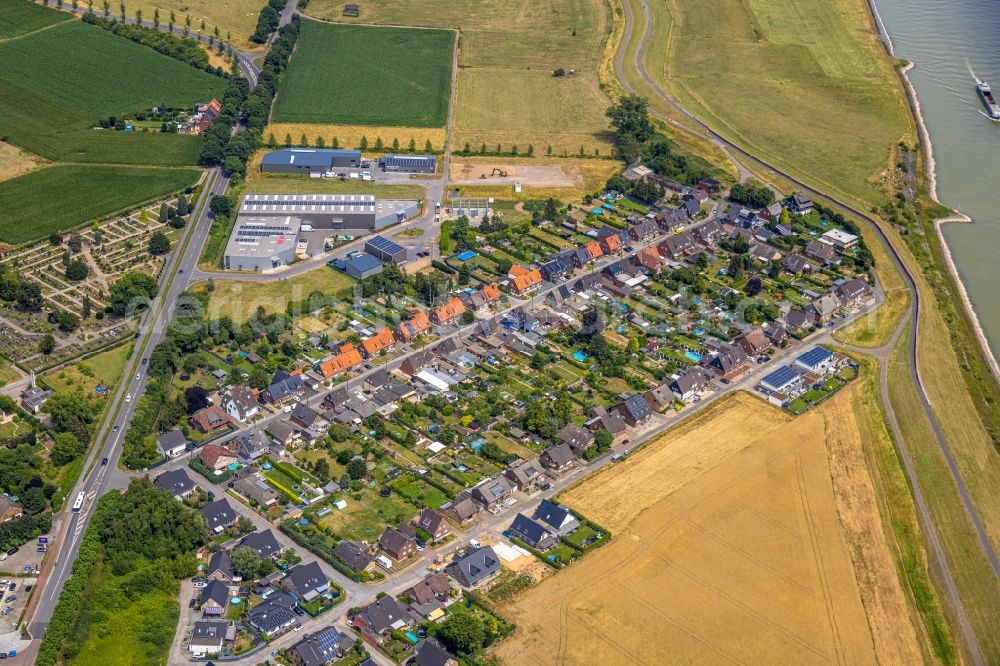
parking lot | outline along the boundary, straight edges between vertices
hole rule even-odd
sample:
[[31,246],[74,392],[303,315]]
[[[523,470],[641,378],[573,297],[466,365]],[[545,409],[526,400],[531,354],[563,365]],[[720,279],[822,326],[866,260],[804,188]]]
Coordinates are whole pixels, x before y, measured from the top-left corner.
[[[0,634],[14,630],[26,603],[30,592],[36,582],[37,578],[0,577],[0,589],[3,593],[3,600],[0,604]],[[13,584],[14,590],[10,589]]]

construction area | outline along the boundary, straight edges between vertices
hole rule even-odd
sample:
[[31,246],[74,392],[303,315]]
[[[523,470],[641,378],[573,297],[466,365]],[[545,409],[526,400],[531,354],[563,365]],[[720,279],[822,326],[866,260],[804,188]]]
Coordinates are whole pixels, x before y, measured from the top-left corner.
[[[757,663],[919,663],[922,657],[883,530],[861,450],[861,435],[846,391],[809,414],[794,419],[744,394],[737,394],[561,495],[560,500],[616,531],[613,541],[593,554],[540,582],[503,609],[521,630],[498,648],[502,661],[572,664]],[[830,464],[838,450],[850,451],[852,460]]]
[[451,162],[449,171],[451,180],[454,184],[475,185],[514,185],[519,183],[523,186],[544,187],[579,187],[583,185],[583,175],[575,165],[557,166],[532,166],[497,163]]

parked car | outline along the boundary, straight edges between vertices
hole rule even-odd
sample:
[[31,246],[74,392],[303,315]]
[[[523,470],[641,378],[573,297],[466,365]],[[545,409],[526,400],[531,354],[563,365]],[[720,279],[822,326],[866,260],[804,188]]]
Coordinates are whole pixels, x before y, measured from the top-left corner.
[[17,597],[16,595],[10,595],[5,601],[8,603],[12,603],[12,602],[16,601]]
[[1,613],[0,611],[0,615],[7,615],[14,609],[10,606],[5,607]]
[[14,547],[7,551],[7,556],[11,556],[18,552],[20,548],[16,547]]
[[550,483],[544,483],[541,487],[541,491],[546,491],[550,489],[552,487]]
[[193,609],[195,605],[196,601],[193,597],[189,602],[189,609]]
[[293,631],[297,632],[301,630],[302,628],[302,624],[300,623],[296,623],[293,628]]

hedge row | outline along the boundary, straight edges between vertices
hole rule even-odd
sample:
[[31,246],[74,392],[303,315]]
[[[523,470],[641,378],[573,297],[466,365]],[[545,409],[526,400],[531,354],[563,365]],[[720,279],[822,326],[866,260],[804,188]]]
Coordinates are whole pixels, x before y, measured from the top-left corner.
[[[101,556],[101,547],[96,531],[88,529],[85,533],[72,569],[72,574],[65,582],[57,605],[53,612],[49,625],[40,646],[35,664],[39,666],[56,666],[61,648],[67,636],[75,623],[79,610],[83,590],[91,571]],[[109,502],[115,501],[111,493],[100,497],[95,510],[94,519],[99,521],[99,517]]]

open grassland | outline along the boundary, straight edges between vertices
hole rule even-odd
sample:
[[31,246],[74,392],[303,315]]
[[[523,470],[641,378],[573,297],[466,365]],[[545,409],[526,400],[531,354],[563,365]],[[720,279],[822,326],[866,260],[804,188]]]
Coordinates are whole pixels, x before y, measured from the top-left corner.
[[0,210],[4,211],[0,225],[0,242],[19,243],[46,236],[55,231],[67,231],[95,219],[183,189],[195,183],[201,173],[195,169],[170,169],[106,166],[58,165],[34,171],[14,179],[0,182]]
[[296,50],[281,85],[272,117],[278,122],[367,124],[375,126],[442,127],[446,124],[450,92],[455,35],[451,31],[362,26],[349,26],[312,21],[304,21]]
[[[891,63],[876,40],[865,0],[723,0],[710,6],[696,0],[670,0],[666,4],[649,3],[654,15],[654,32],[647,48],[645,64],[650,76],[700,118],[747,149],[827,190],[863,203],[881,199],[881,193],[871,184],[887,166],[892,145],[902,139],[912,141],[916,131]],[[629,0],[637,17],[643,15],[640,3],[636,0]]]
[[274,123],[269,124],[262,134],[266,142],[273,135],[277,144],[284,145],[288,138],[293,145],[300,145],[304,135],[309,146],[317,146],[317,139],[322,139],[325,147],[330,148],[334,146],[334,138],[338,147],[348,149],[359,148],[362,138],[367,139],[368,147],[365,151],[366,155],[375,155],[379,154],[374,148],[377,139],[382,138],[385,153],[393,152],[393,140],[397,141],[401,150],[406,151],[412,139],[418,152],[423,152],[428,140],[435,151],[443,150],[446,139],[446,129],[442,127],[425,128],[421,127],[404,127],[310,123]]
[[546,663],[793,663],[919,663],[920,647],[908,615],[864,466],[834,467],[860,455],[860,439],[846,391],[818,409],[794,420],[744,394],[732,397],[616,465],[564,493],[562,499],[601,524],[618,526],[612,543],[530,589],[506,610],[521,630],[498,649],[505,663],[520,663],[528,657]]
[[[332,0],[312,0],[308,13],[336,21],[451,28],[460,30],[458,89],[455,123],[457,148],[467,141],[477,146],[485,140],[493,150],[496,144],[525,146],[533,141],[537,152],[551,144],[555,150],[576,153],[582,144],[590,154],[609,149],[604,112],[610,102],[601,85],[599,73],[604,48],[612,30],[610,12],[607,0],[549,0],[541,4],[522,0],[474,0],[444,3],[433,0],[373,0],[362,5],[362,17],[353,19],[342,17],[343,3]],[[552,73],[558,68],[576,73],[557,79]]]
[[38,5],[22,0],[5,0],[0,6],[0,40],[5,40],[22,35],[68,20],[71,16],[62,13],[50,11]]
[[[960,498],[930,425],[923,413],[910,377],[906,356],[909,346],[905,340],[894,352],[889,365],[888,385],[890,397],[905,441],[912,457],[955,582],[986,662],[994,663],[1000,660],[1000,637],[995,630],[1000,622],[1000,607],[996,602],[1000,597],[1000,586],[991,569]],[[962,475],[977,503],[981,517],[988,528],[991,515],[997,504],[984,505],[983,494],[996,490],[983,487],[994,475],[988,474],[981,480]],[[953,451],[961,467],[971,472],[967,465],[972,460],[959,446],[965,446],[968,442],[952,442]],[[964,400],[958,400],[955,408],[967,417],[976,415],[965,410]],[[937,352],[951,352],[947,346],[939,346]]]
[[17,147],[7,143],[0,141],[0,181],[6,180],[25,174],[36,166],[36,161],[30,156],[25,154]]
[[97,386],[108,387],[114,386],[121,376],[123,369],[132,349],[132,344],[121,344],[113,348],[96,354],[44,375],[43,380],[48,387],[55,391],[68,391],[80,389],[91,396]]
[[[263,282],[243,280],[214,280],[214,289],[209,296],[207,316],[212,319],[227,315],[237,322],[243,322],[262,305],[268,313],[284,313],[289,303],[305,303],[313,292],[319,291],[327,295],[332,295],[352,289],[356,283],[354,279],[323,264],[312,270],[284,281]],[[207,287],[203,284],[196,286],[195,291],[203,291]]]

